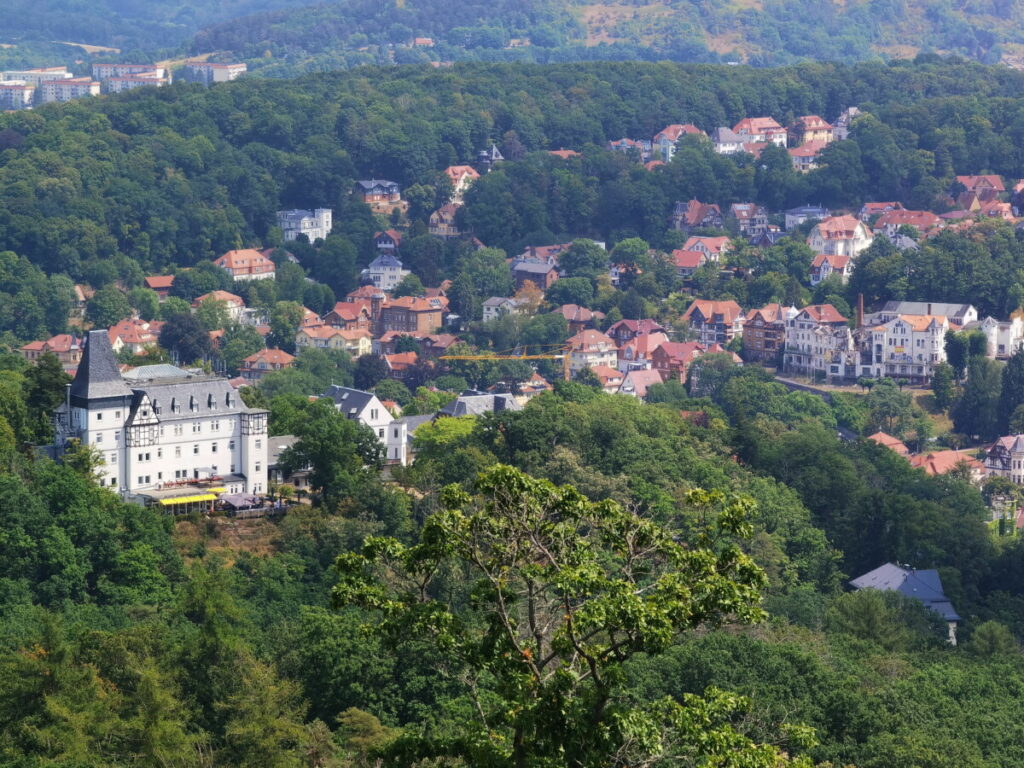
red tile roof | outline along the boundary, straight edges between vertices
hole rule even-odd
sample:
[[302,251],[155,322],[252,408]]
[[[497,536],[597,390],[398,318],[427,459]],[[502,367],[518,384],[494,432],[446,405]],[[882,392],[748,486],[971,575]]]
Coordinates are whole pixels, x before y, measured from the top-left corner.
[[710,320],[716,316],[721,315],[723,323],[730,324],[737,318],[743,316],[743,312],[739,305],[733,300],[721,301],[716,301],[697,299],[688,308],[683,316],[688,322],[698,311],[703,318]]
[[807,314],[810,318],[816,322],[824,324],[845,323],[849,321],[840,314],[833,305],[829,304],[808,305],[800,311]]
[[902,456],[908,456],[910,452],[906,445],[897,438],[887,434],[887,433],[880,431],[866,438],[892,450]]
[[924,469],[926,473],[933,476],[947,473],[962,465],[975,472],[981,472],[984,468],[982,463],[965,451],[945,450],[916,455],[909,458],[912,466]]

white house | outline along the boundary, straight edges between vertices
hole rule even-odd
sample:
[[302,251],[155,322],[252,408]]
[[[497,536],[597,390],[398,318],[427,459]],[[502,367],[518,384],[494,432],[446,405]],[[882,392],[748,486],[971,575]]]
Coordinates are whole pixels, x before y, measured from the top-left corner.
[[174,513],[196,508],[209,508],[219,493],[265,493],[267,480],[267,411],[247,407],[227,379],[188,371],[168,365],[143,366],[121,375],[106,330],[90,331],[74,381],[68,386],[66,400],[54,413],[56,433],[55,454],[60,457],[72,439],[97,449],[105,462],[99,469],[100,482],[130,500],[161,506]]
[[333,210],[328,208],[319,208],[312,212],[307,210],[297,209],[277,211],[277,225],[282,229],[285,241],[295,241],[299,235],[305,235],[311,244],[319,239],[324,239],[329,235],[332,228],[332,222]]
[[1007,320],[998,320],[990,316],[978,321],[967,324],[964,330],[979,330],[986,336],[988,349],[988,357],[998,359],[1005,359],[1011,356],[1024,345],[1024,319],[1018,314]]
[[817,223],[810,232],[807,242],[811,249],[816,253],[847,256],[852,259],[871,245],[873,238],[872,231],[861,221],[854,216],[845,215],[831,217]]
[[322,395],[333,400],[338,410],[347,418],[356,420],[373,431],[385,450],[385,463],[405,465],[407,443],[406,422],[395,419],[374,393],[333,385]]
[[369,279],[375,287],[383,291],[392,291],[410,271],[403,268],[403,264],[393,253],[384,251],[371,262],[367,269],[363,270],[362,276]]
[[593,369],[598,366],[606,366],[612,368],[617,367],[617,347],[613,339],[600,331],[587,328],[569,339],[568,344],[570,348],[570,372],[574,374],[586,367]]
[[896,317],[880,325],[864,330],[860,376],[904,378],[913,383],[927,383],[931,378],[935,365],[946,361],[945,346],[945,335],[948,331],[959,327],[943,315],[912,315],[908,314]]
[[484,301],[482,306],[483,312],[483,320],[486,321],[494,319],[504,314],[522,314],[526,312],[529,302],[523,299],[518,299],[514,297],[491,297]]
[[849,368],[856,363],[853,337],[846,319],[830,304],[808,306],[786,320],[784,362],[784,371],[802,375],[830,379],[842,379],[855,372]]

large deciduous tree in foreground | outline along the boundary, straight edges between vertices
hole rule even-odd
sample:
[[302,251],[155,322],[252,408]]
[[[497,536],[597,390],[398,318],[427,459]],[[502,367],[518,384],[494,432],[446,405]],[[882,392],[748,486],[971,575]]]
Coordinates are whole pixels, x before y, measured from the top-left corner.
[[442,508],[426,520],[419,543],[410,547],[388,538],[368,538],[362,552],[339,556],[335,604],[370,608],[377,616],[372,630],[396,644],[417,636],[434,641],[439,664],[464,682],[468,716],[457,726],[434,733],[408,734],[390,746],[391,764],[406,765],[424,758],[456,757],[471,765],[504,767],[704,765],[762,768],[810,763],[751,741],[731,728],[729,720],[746,702],[717,690],[647,703],[630,700],[624,685],[625,663],[637,653],[661,653],[684,632],[729,621],[754,622],[763,617],[758,598],[766,577],[731,539],[750,533],[744,518],[752,502],[697,490],[689,493],[688,504],[700,532],[688,546],[664,528],[610,501],[592,502],[571,486],[558,487],[501,464],[479,475],[475,498],[454,484],[442,492]]

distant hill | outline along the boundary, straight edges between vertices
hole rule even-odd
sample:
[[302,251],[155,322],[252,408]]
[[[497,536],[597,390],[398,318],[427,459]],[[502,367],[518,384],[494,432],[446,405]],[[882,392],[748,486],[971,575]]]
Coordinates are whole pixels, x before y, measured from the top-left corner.
[[[278,71],[328,68],[369,61],[523,60],[664,59],[683,61],[734,61],[766,66],[806,59],[855,61],[878,57],[911,57],[922,51],[954,53],[991,63],[1017,54],[1024,39],[1024,4],[1018,0],[980,0],[955,6],[946,0],[735,0],[715,3],[708,0],[604,0],[600,3],[564,0],[339,0],[299,9],[281,10],[233,19],[200,31],[191,45],[194,51],[226,50]],[[432,46],[411,46],[413,38],[431,38]]]

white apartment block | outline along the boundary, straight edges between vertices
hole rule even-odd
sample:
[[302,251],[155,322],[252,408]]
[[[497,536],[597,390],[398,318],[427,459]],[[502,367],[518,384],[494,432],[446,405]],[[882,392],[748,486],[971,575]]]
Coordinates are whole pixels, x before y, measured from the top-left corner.
[[339,412],[349,419],[356,420],[373,431],[385,451],[385,463],[405,465],[407,461],[407,426],[404,421],[396,420],[375,394],[350,388],[333,385],[322,396],[333,400]]
[[37,90],[37,98],[40,103],[65,102],[75,99],[99,95],[101,88],[100,83],[88,77],[46,81],[41,84]]
[[0,72],[0,82],[19,82],[36,87],[46,82],[70,79],[74,78],[73,73],[69,72],[65,66],[37,68],[22,70],[11,70]]
[[324,239],[329,235],[333,225],[332,221],[333,213],[332,209],[326,208],[319,208],[312,212],[307,210],[298,209],[278,211],[276,215],[278,226],[282,229],[285,241],[295,241],[299,235],[305,235],[311,244],[319,239]]
[[860,376],[904,378],[913,383],[927,383],[931,378],[935,365],[946,361],[945,346],[945,333],[957,325],[951,324],[947,317],[931,315],[901,315],[878,326],[864,329]]
[[266,493],[267,487],[268,441],[266,411],[247,407],[226,379],[187,371],[168,365],[145,366],[121,375],[106,330],[90,331],[76,376],[68,388],[66,400],[55,412],[56,454],[61,455],[70,439],[98,449],[105,463],[99,468],[100,482],[131,501],[160,506],[172,512],[188,511],[199,505],[208,508],[220,493]]
[[189,80],[207,85],[216,83],[233,81],[247,71],[247,65],[243,63],[218,63],[195,61],[188,61],[184,67],[186,76]]
[[1007,359],[1024,346],[1024,320],[1020,315],[1016,315],[1007,320],[998,320],[990,316],[980,321],[970,323],[963,329],[980,331],[987,337],[988,357],[998,359]]
[[0,82],[0,110],[19,110],[30,109],[34,102],[36,88],[32,85],[16,81]]
[[143,87],[158,87],[170,84],[169,78],[157,76],[154,72],[150,72],[109,78],[102,81],[102,86],[107,93],[115,94]]
[[148,75],[156,78],[169,79],[169,74],[166,68],[150,64],[125,64],[93,63],[92,68],[92,74],[95,79],[101,80],[138,75]]

